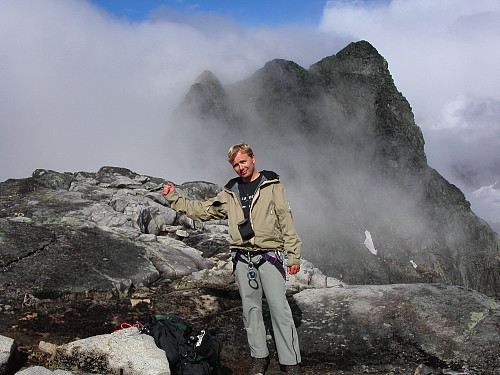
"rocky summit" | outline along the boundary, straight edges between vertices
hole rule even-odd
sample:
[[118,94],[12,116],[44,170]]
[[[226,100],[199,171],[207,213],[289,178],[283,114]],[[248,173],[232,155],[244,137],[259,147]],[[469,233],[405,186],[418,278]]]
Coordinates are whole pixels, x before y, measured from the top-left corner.
[[[397,91],[384,58],[368,42],[357,42],[306,69],[288,60],[272,60],[245,81],[223,86],[211,72],[205,72],[193,86],[175,115],[200,138],[214,145],[204,150],[209,158],[212,149],[224,150],[243,138],[252,144],[260,167],[278,171],[289,192],[296,225],[304,243],[301,273],[287,278],[287,294],[299,335],[305,374],[465,374],[469,375],[500,374],[499,248],[496,233],[471,210],[462,193],[426,164],[423,136],[403,95]],[[227,221],[196,222],[172,210],[161,194],[165,178],[143,175],[122,167],[106,166],[95,172],[59,172],[39,168],[30,177],[0,182],[0,374],[170,374],[168,363],[149,336],[142,336],[135,327],[123,329],[121,323],[147,323],[152,313],[164,313],[182,317],[197,330],[204,329],[222,339],[221,374],[247,374],[250,360],[228,245]],[[223,183],[197,181],[175,185],[179,192],[194,200],[206,200],[219,192]],[[269,313],[264,300],[264,314],[268,325],[271,362],[267,375],[282,374],[275,352]]]

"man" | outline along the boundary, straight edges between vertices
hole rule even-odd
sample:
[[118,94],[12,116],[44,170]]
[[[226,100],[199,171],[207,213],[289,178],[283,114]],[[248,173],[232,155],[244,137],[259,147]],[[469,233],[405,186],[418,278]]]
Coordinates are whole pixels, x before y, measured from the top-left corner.
[[263,375],[269,363],[269,354],[266,342],[266,333],[262,313],[262,293],[264,292],[270,310],[274,336],[280,364],[286,366],[286,374],[299,374],[301,359],[297,334],[290,309],[285,295],[286,289],[283,251],[287,251],[287,262],[286,269],[289,274],[295,274],[300,270],[301,242],[294,227],[285,189],[280,182],[277,174],[270,171],[257,171],[255,164],[256,159],[251,148],[245,142],[229,148],[228,160],[239,177],[230,180],[217,196],[204,202],[190,201],[176,193],[173,183],[166,183],[162,193],[173,209],[186,214],[194,220],[228,219],[231,249],[236,278],[242,300],[244,322],[252,358],[252,364],[249,375]]

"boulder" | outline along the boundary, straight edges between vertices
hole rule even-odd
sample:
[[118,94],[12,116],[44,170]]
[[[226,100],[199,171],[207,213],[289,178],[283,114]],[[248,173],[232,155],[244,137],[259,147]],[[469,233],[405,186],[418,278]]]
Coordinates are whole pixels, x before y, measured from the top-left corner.
[[300,270],[297,274],[293,275],[287,275],[287,288],[298,288],[300,289],[304,287],[324,288],[337,287],[342,287],[346,285],[346,284],[336,278],[325,276],[321,270],[316,267],[310,262],[304,259],[303,259]]
[[14,340],[10,338],[2,336],[0,336],[0,374],[5,375],[3,374],[7,374],[9,360],[16,347]]
[[420,362],[435,368],[461,371],[467,374],[500,374],[500,329],[500,310],[497,303],[484,295],[461,287],[438,284],[401,284],[397,285],[362,286],[347,286],[340,288],[308,289],[294,295],[295,306],[294,311],[297,322],[303,358],[329,364],[341,369],[383,368],[386,364],[405,366],[413,370]]
[[196,201],[204,201],[218,194],[222,190],[220,186],[210,182],[200,181],[194,181],[192,182],[186,182],[176,187],[179,193],[185,196],[189,199]]
[[[43,225],[39,226],[33,223],[13,223],[8,220],[1,220],[0,225],[4,231],[4,241],[0,246],[3,252],[4,247],[11,248],[12,256],[0,276],[0,282],[4,287],[2,291],[4,295],[19,298],[29,293],[39,298],[71,297],[99,295],[103,297],[117,296],[126,294],[132,286],[148,285],[159,277],[159,273],[150,260],[148,252],[142,244],[94,227],[81,227],[77,230],[60,226]],[[19,249],[18,253],[14,255],[14,249]],[[32,235],[24,236],[29,231]],[[33,234],[39,234],[34,239]],[[22,246],[15,245],[22,242]],[[24,251],[23,247],[31,251]]]
[[163,225],[173,225],[177,216],[176,212],[163,204],[157,202],[161,200],[156,196],[146,191],[125,189],[121,189],[113,196],[109,204],[116,212],[123,213],[132,226],[138,229],[143,233],[148,234],[159,234]]
[[170,371],[165,352],[157,347],[152,336],[141,334],[137,328],[133,327],[117,331],[111,334],[95,336],[89,338],[76,341],[58,347],[52,362],[54,368],[66,370],[76,369],[92,373],[134,375],[169,375]]
[[85,373],[78,371],[73,371],[55,370],[53,371],[41,366],[34,366],[25,369],[16,373],[16,375],[90,375],[89,373]]
[[229,253],[229,237],[227,224],[222,230],[221,225],[213,226],[204,226],[205,231],[200,232],[200,231],[192,233],[183,239],[184,243],[201,251],[204,257],[210,258],[211,257],[221,253]]
[[46,187],[51,189],[60,190],[68,190],[74,178],[72,173],[60,173],[55,171],[42,169],[38,169],[33,172],[32,176],[34,180],[37,185]]
[[214,263],[209,260],[202,257],[202,252],[198,250],[188,246],[181,241],[167,237],[157,237],[157,243],[149,244],[150,250],[154,255],[153,262],[163,278],[170,279],[176,279],[200,270],[213,267]]
[[23,365],[26,360],[26,355],[18,350],[18,345],[14,339],[0,335],[0,375],[11,375]]

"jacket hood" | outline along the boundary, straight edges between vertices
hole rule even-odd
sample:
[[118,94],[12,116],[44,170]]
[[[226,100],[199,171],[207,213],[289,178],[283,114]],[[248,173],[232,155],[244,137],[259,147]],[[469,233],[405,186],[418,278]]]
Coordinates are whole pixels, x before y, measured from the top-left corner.
[[[261,175],[264,177],[262,181],[271,180],[279,180],[279,175],[272,171],[262,170],[264,171],[260,171]],[[227,190],[231,190],[235,184],[243,182],[241,177],[237,177],[232,179],[224,186]]]

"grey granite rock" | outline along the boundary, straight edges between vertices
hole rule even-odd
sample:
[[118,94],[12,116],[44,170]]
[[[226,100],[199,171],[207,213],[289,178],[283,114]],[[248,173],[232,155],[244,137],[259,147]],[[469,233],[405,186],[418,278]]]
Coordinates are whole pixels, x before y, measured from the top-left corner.
[[[160,179],[140,175],[123,168],[104,167],[97,173],[80,172],[73,175],[39,170],[34,175],[37,179],[10,180],[0,185],[0,261],[3,271],[0,275],[0,298],[13,303],[23,303],[23,296],[30,295],[36,298],[73,298],[95,296],[106,298],[125,295],[133,288],[149,285],[162,276],[171,279],[183,276],[207,267],[213,267],[214,263],[203,258],[203,253],[180,243],[158,237],[177,220],[179,215],[170,208],[160,203],[158,188],[162,184]],[[186,184],[194,196],[201,198],[217,191],[213,184],[203,183]],[[62,189],[61,181],[67,181],[67,190]],[[38,181],[43,177],[43,185]]]
[[117,331],[111,334],[96,336],[72,342],[58,347],[53,359],[53,366],[58,369],[69,370],[76,369],[93,373],[135,375],[170,375],[169,365],[164,351],[157,347],[152,336],[140,334],[137,328],[133,327]]
[[34,366],[25,369],[16,373],[16,375],[89,375],[89,373],[86,373],[78,371],[53,370],[53,371],[44,367],[38,366]]
[[500,309],[494,300],[476,292],[459,287],[439,284],[401,284],[397,285],[363,286],[348,286],[341,288],[309,289],[294,295],[296,306],[294,310],[297,321],[303,357],[321,360],[326,357],[329,361],[340,366],[380,365],[385,363],[402,364],[414,361],[433,364],[443,369],[460,368],[470,374],[500,374],[500,332],[498,328],[500,321]]
[[0,336],[0,374],[3,375],[8,374],[8,370],[9,370],[8,366],[9,360],[13,353],[16,348],[16,345],[13,339],[4,336]]

